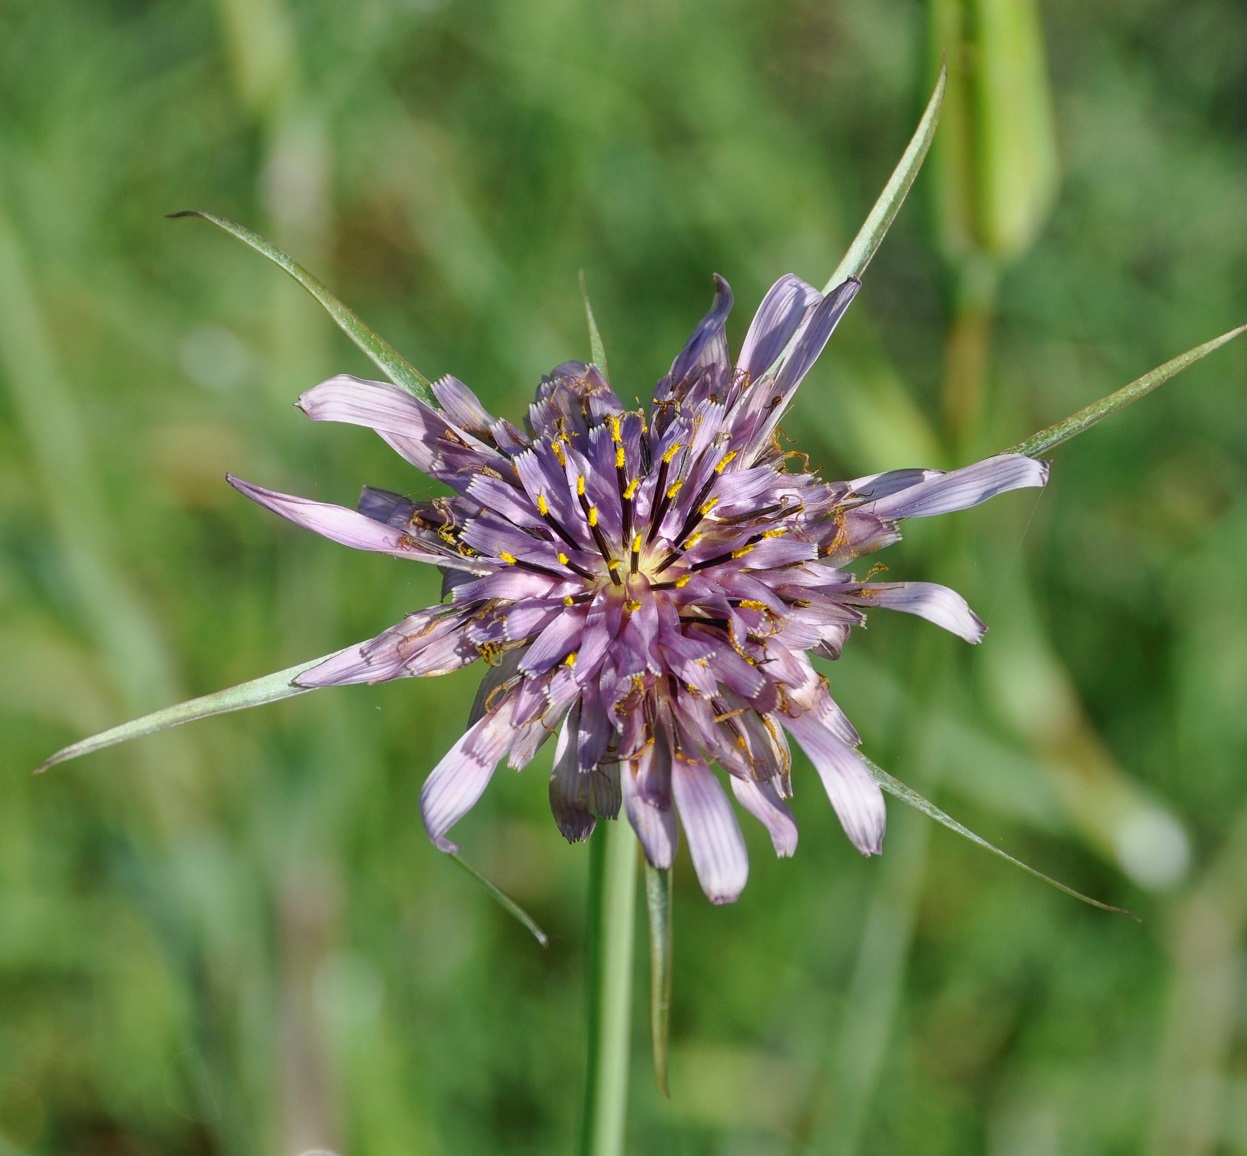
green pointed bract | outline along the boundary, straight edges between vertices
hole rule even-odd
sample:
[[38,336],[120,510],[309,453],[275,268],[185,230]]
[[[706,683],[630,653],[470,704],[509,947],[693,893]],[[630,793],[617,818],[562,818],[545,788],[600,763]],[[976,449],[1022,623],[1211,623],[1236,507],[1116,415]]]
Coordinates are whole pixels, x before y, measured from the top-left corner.
[[1141,398],[1247,330],[1246,324],[1192,349],[1165,363],[1118,390],[1059,422],[1010,447],[1003,452],[1036,457],[1069,440],[1121,409]]
[[590,341],[591,360],[601,371],[604,377],[609,381],[609,376],[604,346],[587,291],[586,281],[584,271],[580,270],[579,281],[586,314]]
[[900,161],[848,250],[822,291],[824,295],[849,278],[860,278],[879,247],[905,199],[929,150],[937,125],[947,83],[947,69],[942,65],[936,85],[917,128]]
[[673,948],[672,925],[672,875],[670,870],[657,868],[647,862],[645,866],[645,882],[650,934],[650,986],[652,1050],[657,1084],[662,1095],[669,1098],[668,1075]]
[[544,949],[549,946],[548,936],[527,912],[485,876],[456,853],[450,856],[500,907],[524,926]]
[[1138,916],[1125,909],[1113,906],[1090,897],[1048,876],[992,844],[957,821],[917,792],[892,776],[859,751],[859,757],[882,789],[958,834],[1061,892],[1104,911],[1124,915],[1140,923]]
[[311,294],[326,310],[341,329],[382,371],[389,380],[429,405],[437,404],[430,387],[431,383],[390,345],[365,323],[320,281],[281,250],[253,231],[225,217],[203,210],[185,210],[167,215],[173,218],[192,216],[207,220],[246,244],[277,265]]
[[308,692],[314,688],[295,685],[293,681],[297,676],[334,656],[326,655],[281,671],[217,692],[164,708],[67,746],[53,755],[37,768],[35,774],[42,773],[54,765],[137,738],[156,733],[196,720],[266,704]]

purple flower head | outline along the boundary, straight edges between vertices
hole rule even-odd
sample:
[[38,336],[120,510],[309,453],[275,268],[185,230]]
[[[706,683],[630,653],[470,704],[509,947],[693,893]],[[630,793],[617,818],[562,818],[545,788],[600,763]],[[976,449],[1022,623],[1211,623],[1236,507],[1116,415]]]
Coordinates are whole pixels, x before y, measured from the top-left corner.
[[466,732],[431,773],[420,796],[424,824],[437,847],[453,851],[447,832],[478,800],[501,759],[523,768],[551,735],[558,735],[549,790],[554,820],[568,840],[580,840],[623,807],[652,865],[670,868],[682,824],[699,881],[712,902],[733,901],[747,882],[748,859],[734,810],[712,763],[722,768],[737,802],[766,826],[778,855],[792,855],[798,832],[786,799],[791,795],[789,735],[813,762],[848,837],[864,855],[881,851],[886,816],[881,791],[856,752],[859,739],[808,656],[837,657],[848,634],[875,605],[918,614],[974,643],[986,629],[956,592],[935,584],[861,581],[846,567],[899,539],[898,521],[970,507],[1006,490],[1045,484],[1047,465],[1019,455],[1000,455],[949,473],[915,468],[830,484],[804,469],[792,473],[776,424],[861,285],[849,279],[825,296],[794,276],[784,276],[765,295],[733,368],[724,330],[733,295],[718,277],[714,304],[656,388],[650,410],[626,410],[597,366],[573,362],[560,365],[540,384],[523,430],[488,413],[467,386],[449,376],[433,385],[438,410],[393,385],[339,375],[304,394],[299,405],[309,417],[371,427],[416,468],[450,486],[455,495],[422,502],[366,487],[355,510],[274,492],[231,478],[241,492],[288,519],[346,545],[434,563],[445,572],[444,601],[298,676],[299,685],[316,687],[446,673],[483,658],[488,666]]

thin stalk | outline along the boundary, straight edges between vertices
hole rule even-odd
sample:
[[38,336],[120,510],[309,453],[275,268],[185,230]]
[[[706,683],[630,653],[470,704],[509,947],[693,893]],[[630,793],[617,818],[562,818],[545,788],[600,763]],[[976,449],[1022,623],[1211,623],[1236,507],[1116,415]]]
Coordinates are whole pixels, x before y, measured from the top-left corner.
[[635,917],[637,840],[626,820],[600,823],[590,842],[588,1020],[588,1050],[584,1115],[579,1152],[584,1156],[623,1156],[625,1135]]

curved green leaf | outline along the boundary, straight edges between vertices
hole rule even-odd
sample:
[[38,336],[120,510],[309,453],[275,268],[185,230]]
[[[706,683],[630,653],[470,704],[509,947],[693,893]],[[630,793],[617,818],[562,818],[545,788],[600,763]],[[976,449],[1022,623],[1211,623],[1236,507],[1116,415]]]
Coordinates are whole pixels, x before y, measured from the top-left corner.
[[1247,331],[1246,324],[1186,352],[1156,368],[1127,385],[1061,421],[1008,448],[1003,452],[1035,457],[1071,439],[1105,418],[1146,395],[1210,353]]
[[1059,891],[1092,906],[1113,913],[1124,915],[1138,922],[1142,921],[1133,913],[1092,898],[1048,876],[1010,855],[965,827],[913,789],[896,779],[859,751],[859,755],[872,775],[883,789],[941,824]]
[[513,900],[484,875],[469,864],[459,854],[451,854],[450,858],[472,878],[483,890],[509,914],[522,924],[534,937],[543,949],[548,947],[548,937],[538,924]]
[[243,242],[276,264],[311,294],[326,310],[341,329],[386,375],[394,383],[430,405],[436,405],[428,380],[338,298],[318,279],[257,233],[225,217],[203,210],[184,210],[167,215],[171,218],[198,217],[205,219]]
[[164,708],[67,746],[43,762],[33,773],[40,774],[55,765],[136,738],[160,732],[196,720],[278,701],[317,689],[294,685],[293,680],[302,673],[320,664],[334,655],[327,655],[230,688]]
[[935,132],[947,84],[947,67],[941,64],[938,80],[917,128],[900,161],[844,257],[822,291],[824,295],[850,277],[860,278],[886,234],[906,197],[924,161]]
[[598,328],[587,291],[586,279],[583,269],[579,275],[579,281],[586,314],[590,340],[591,360],[601,371],[603,375],[609,380],[605,351],[603,342]]

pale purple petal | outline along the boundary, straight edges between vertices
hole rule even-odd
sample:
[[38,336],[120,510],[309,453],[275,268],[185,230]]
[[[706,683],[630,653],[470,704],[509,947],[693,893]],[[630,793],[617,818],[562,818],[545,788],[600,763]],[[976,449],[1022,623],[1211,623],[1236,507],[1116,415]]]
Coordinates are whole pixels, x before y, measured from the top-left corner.
[[620,773],[624,809],[650,864],[661,869],[668,869],[672,866],[678,843],[678,827],[671,795],[671,758],[665,735],[652,742],[635,758],[624,762]]
[[924,582],[867,583],[847,597],[846,601],[865,606],[876,606],[918,615],[972,643],[979,643],[987,628],[958,593],[942,585]]
[[434,769],[422,788],[420,802],[422,818],[429,837],[440,850],[452,854],[459,848],[444,836],[464,814],[473,807],[488,785],[497,764],[507,752],[513,735],[510,724],[511,711],[508,698],[494,714],[488,715],[463,735]]
[[815,288],[792,274],[785,274],[769,290],[760,305],[743,342],[738,360],[738,369],[755,380],[770,369],[796,332],[810,309],[823,299]]
[[809,757],[820,775],[829,798],[848,837],[863,855],[880,854],[886,823],[886,811],[880,788],[851,747],[844,743],[809,713],[798,718],[783,717],[783,723]]
[[[292,522],[338,543],[358,549],[386,553],[398,557],[447,565],[449,560],[441,553],[431,550],[410,534],[345,507],[269,490],[227,474],[229,484],[252,500]],[[475,569],[475,563],[463,558],[461,565],[466,569]]]
[[695,871],[703,890],[713,904],[733,902],[744,888],[748,874],[747,852],[739,826],[727,796],[715,775],[705,763],[677,754],[673,759],[672,786],[679,817],[687,838]]
[[794,854],[798,840],[798,829],[792,812],[771,781],[758,782],[750,778],[742,778],[734,775],[729,777],[730,784],[738,802],[765,826],[771,838],[777,857],[790,857]]
[[1042,487],[1048,478],[1048,464],[1022,455],[1005,454],[986,459],[972,465],[937,476],[900,490],[867,504],[865,508],[882,518],[892,519],[935,515],[973,507],[1003,492],[1026,487]]

